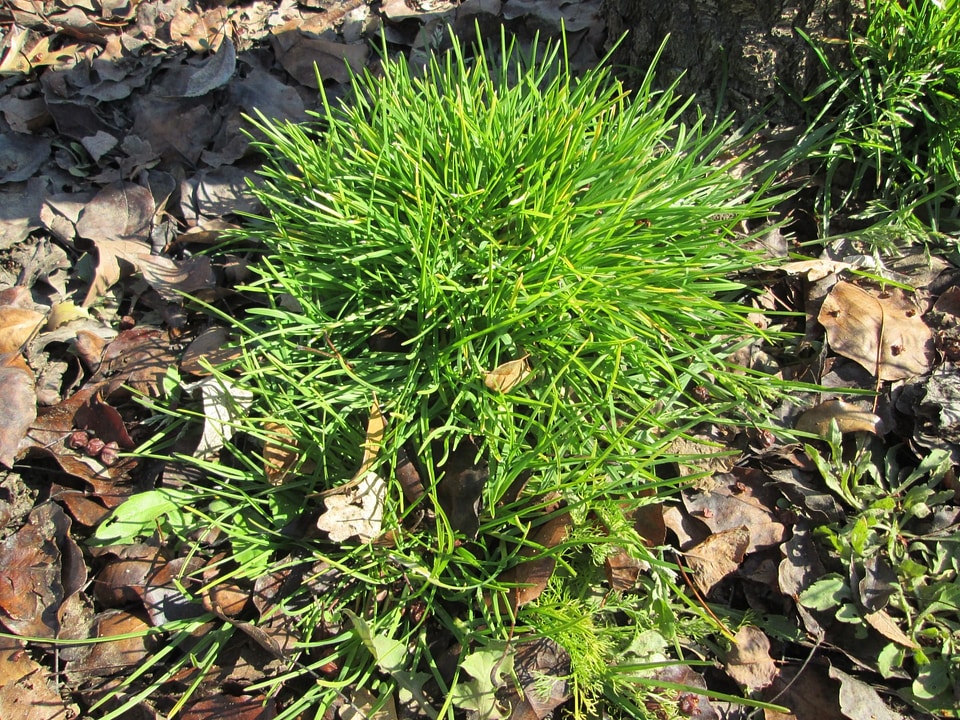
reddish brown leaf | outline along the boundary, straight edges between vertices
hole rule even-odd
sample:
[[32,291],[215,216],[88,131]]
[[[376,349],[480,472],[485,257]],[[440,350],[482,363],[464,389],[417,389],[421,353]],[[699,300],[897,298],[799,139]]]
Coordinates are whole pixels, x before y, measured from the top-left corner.
[[66,705],[50,672],[31,658],[22,642],[16,639],[0,637],[0,718],[22,720],[71,720],[79,716],[79,708]]
[[105,443],[116,442],[119,447],[128,450],[136,445],[127,432],[124,422],[118,411],[100,398],[98,393],[78,408],[75,417],[75,426],[79,428],[90,432]]
[[0,619],[11,632],[24,636],[56,637],[60,631],[59,610],[65,599],[78,591],[86,581],[86,568],[82,561],[80,550],[69,535],[71,521],[55,503],[48,502],[35,508],[30,514],[28,521],[19,531],[0,544],[0,576],[5,580],[0,585]]
[[151,626],[144,619],[132,613],[120,610],[109,610],[98,615],[95,622],[94,636],[98,638],[108,638],[116,636],[128,636],[105,642],[96,643],[92,645],[89,653],[84,657],[67,665],[68,675],[91,676],[104,676],[127,672],[145,660],[156,649],[156,641],[154,637],[146,634]]
[[261,696],[250,696],[214,695],[189,704],[179,716],[181,720],[270,720],[276,716],[275,702],[272,698],[268,699]]

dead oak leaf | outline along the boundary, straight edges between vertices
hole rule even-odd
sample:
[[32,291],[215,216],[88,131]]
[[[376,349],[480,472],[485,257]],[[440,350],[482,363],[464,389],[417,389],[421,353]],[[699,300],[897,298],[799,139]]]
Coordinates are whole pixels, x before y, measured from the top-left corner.
[[371,542],[381,535],[384,512],[384,504],[387,488],[386,483],[376,472],[370,471],[360,478],[357,484],[345,489],[342,493],[331,494],[325,498],[326,511],[317,518],[317,528],[327,533],[332,542],[343,542],[355,536],[363,543]]

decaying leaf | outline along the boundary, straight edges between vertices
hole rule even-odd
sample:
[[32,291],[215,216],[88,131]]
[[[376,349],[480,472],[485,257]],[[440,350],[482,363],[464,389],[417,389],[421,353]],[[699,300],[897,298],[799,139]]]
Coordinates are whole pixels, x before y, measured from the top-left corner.
[[830,347],[837,353],[855,361],[881,380],[901,380],[924,374],[930,369],[934,356],[933,333],[923,320],[919,309],[901,290],[893,289],[881,293],[871,292],[851,283],[839,282],[825,299],[818,317],[819,322],[825,327]]
[[730,677],[750,691],[762,689],[772,684],[778,673],[777,667],[770,655],[770,642],[767,636],[759,629],[753,626],[745,625],[738,630],[732,647],[728,655],[725,668]]
[[519,359],[506,362],[486,374],[484,381],[487,388],[496,392],[507,393],[522,383],[532,373],[527,356]]
[[30,514],[28,522],[16,533],[0,544],[0,575],[4,580],[0,585],[0,619],[8,630],[22,636],[57,637],[60,630],[60,608],[66,599],[78,591],[86,583],[86,567],[81,558],[80,550],[69,535],[71,521],[57,504],[49,502],[35,508]]
[[841,433],[856,432],[867,432],[878,435],[881,420],[879,416],[872,412],[864,410],[856,405],[837,399],[830,399],[802,413],[797,420],[796,427],[798,431],[811,433],[823,438],[829,437],[830,426],[831,420],[836,422]]
[[777,492],[768,486],[766,475],[759,470],[747,468],[734,468],[732,472],[715,476],[716,485],[712,488],[698,493],[684,493],[682,497],[684,506],[693,517],[704,524],[715,534],[744,527],[749,528],[749,542],[744,552],[751,553],[759,549],[778,546],[784,538],[786,530],[784,525],[774,513],[778,496]]
[[68,676],[80,677],[107,676],[128,671],[143,661],[156,649],[156,638],[147,634],[150,627],[148,622],[135,614],[122,610],[107,610],[97,616],[96,623],[95,637],[116,639],[98,643],[92,645],[89,653],[84,657],[68,664],[66,670]]
[[716,533],[708,537],[702,542],[684,554],[693,574],[693,580],[702,594],[706,597],[715,586],[728,576],[737,571],[750,543],[751,534],[748,527],[742,526],[737,528]]
[[869,625],[886,638],[904,647],[911,649],[917,649],[918,645],[907,635],[903,631],[895,620],[884,610],[880,610],[872,613],[864,613],[863,617]]
[[341,493],[331,494],[325,498],[326,511],[317,518],[317,528],[327,533],[332,542],[343,542],[353,537],[357,538],[363,543],[371,542],[380,536],[383,522],[384,504],[387,488],[386,482],[375,472],[370,471],[360,478],[356,485],[352,485]]

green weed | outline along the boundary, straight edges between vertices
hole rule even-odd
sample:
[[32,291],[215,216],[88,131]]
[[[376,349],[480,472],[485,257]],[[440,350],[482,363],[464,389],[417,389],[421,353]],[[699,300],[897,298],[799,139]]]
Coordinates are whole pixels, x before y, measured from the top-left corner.
[[[688,104],[651,87],[652,71],[632,98],[602,69],[571,77],[562,44],[522,50],[504,39],[495,62],[458,44],[413,78],[404,60],[384,59],[381,71],[353,77],[350,101],[338,105],[323,95],[323,113],[302,125],[254,121],[266,165],[252,191],[266,208],[233,241],[262,252],[255,282],[239,290],[258,303],[245,317],[231,321],[241,337],[238,362],[211,370],[225,389],[253,397],[249,412],[216,423],[224,446],[218,457],[180,457],[205,477],[177,488],[191,499],[153,496],[193,517],[162,525],[203,557],[224,551],[223,576],[248,583],[296,567],[301,583],[276,601],[273,617],[287,618],[298,641],[284,672],[249,689],[282,693],[284,718],[321,713],[362,686],[382,703],[408,701],[429,717],[449,717],[457,707],[497,717],[491,683],[509,685],[513,649],[529,638],[550,637],[569,655],[576,716],[598,716],[600,699],[642,706],[638,691],[653,685],[631,647],[638,629],[617,628],[611,608],[640,619],[668,645],[676,640],[677,615],[694,613],[671,600],[672,566],[610,518],[672,491],[670,442],[702,423],[760,421],[765,400],[783,389],[774,378],[734,364],[735,350],[777,337],[750,321],[749,288],[733,278],[758,262],[747,246],[749,223],[765,220],[775,200],[736,170],[743,143],[728,126],[683,125],[679,119]],[[616,545],[643,562],[656,580],[605,604],[597,599],[599,548]],[[322,519],[346,502],[354,526],[337,539]],[[202,419],[185,394],[177,409],[157,408],[174,420]],[[130,527],[113,521],[103,532],[129,537]],[[217,540],[189,540],[212,529]]]

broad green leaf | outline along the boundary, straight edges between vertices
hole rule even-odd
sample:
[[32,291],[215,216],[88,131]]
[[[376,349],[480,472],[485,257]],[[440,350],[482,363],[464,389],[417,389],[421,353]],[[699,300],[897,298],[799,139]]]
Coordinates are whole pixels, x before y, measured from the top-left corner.
[[101,522],[94,533],[91,542],[100,545],[129,543],[142,534],[151,534],[157,520],[164,515],[177,511],[179,507],[174,493],[168,490],[153,490],[133,495],[112,511],[110,515]]
[[825,611],[838,606],[843,600],[851,598],[850,590],[843,577],[837,574],[828,574],[803,591],[798,598],[801,605],[816,610]]

